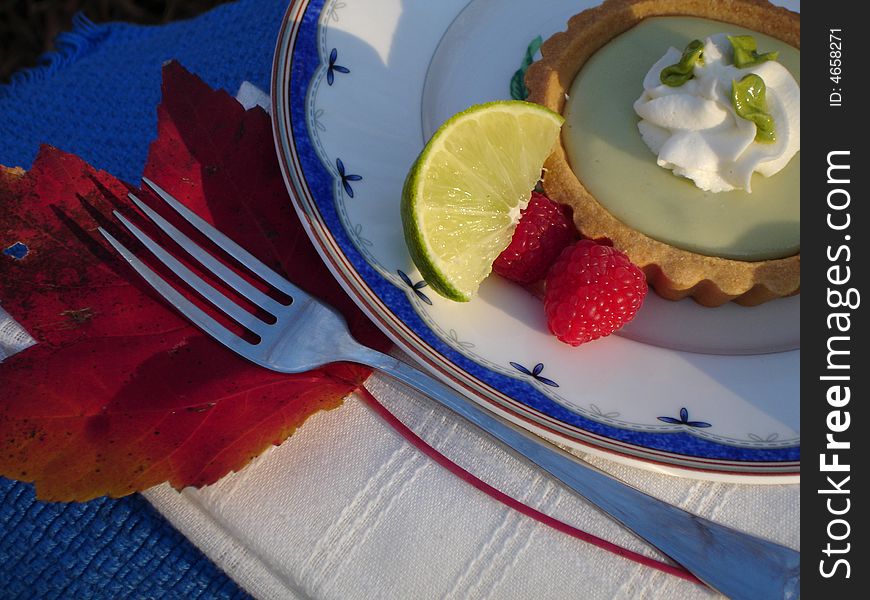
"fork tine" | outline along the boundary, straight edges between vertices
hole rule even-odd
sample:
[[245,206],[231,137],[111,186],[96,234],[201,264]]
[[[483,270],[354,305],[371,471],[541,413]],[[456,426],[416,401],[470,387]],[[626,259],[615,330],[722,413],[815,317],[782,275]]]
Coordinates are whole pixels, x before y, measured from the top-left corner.
[[277,302],[256,288],[223,264],[134,195],[129,192],[128,197],[162,230],[194,258],[236,291],[264,310],[275,316],[286,307]]
[[251,254],[197,215],[164,190],[150,179],[143,177],[142,181],[195,228],[236,260],[269,284],[291,296],[298,294],[306,297],[309,295],[276,273]]
[[242,326],[260,335],[266,333],[268,325],[235,303],[188,268],[154,241],[134,224],[127,219],[119,211],[114,211],[114,216],[144,245],[166,266],[199,294]]
[[223,326],[191,302],[140,260],[135,255],[103,228],[99,226],[98,230],[115,249],[139,274],[148,283],[190,321],[214,338],[232,350],[244,356],[249,353],[252,345]]

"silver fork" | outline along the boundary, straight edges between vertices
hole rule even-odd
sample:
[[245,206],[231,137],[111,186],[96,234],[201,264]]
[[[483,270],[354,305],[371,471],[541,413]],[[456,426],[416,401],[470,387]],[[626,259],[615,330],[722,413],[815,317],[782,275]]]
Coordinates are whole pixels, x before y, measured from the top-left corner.
[[260,337],[259,344],[246,341],[216,321],[166,282],[102,227],[98,230],[122,256],[152,286],[194,324],[238,354],[266,368],[285,373],[299,373],[336,361],[356,362],[380,370],[446,406],[545,471],[660,550],[711,587],[734,599],[798,599],[800,554],[792,549],[728,528],[671,506],[619,481],[533,435],[506,423],[426,374],[394,358],[359,344],[352,338],[342,317],[334,310],[280,276],[145,177],[142,181],[189,223],[255,275],[292,299],[290,306],[279,303],[232,271],[132,194],[130,198],[163,232],[228,286],[277,319],[272,325],[263,322],[198,276],[117,211],[113,213],[134,236],[185,283],[237,323]]

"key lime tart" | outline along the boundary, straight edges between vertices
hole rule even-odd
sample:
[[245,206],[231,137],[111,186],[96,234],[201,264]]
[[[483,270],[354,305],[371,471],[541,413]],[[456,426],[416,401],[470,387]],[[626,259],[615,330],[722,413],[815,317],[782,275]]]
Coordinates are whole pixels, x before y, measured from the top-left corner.
[[800,292],[800,164],[799,15],[761,0],[609,0],[570,19],[567,30],[551,37],[541,46],[542,57],[525,74],[530,100],[565,116],[559,143],[545,163],[543,186],[549,198],[572,207],[576,227],[586,238],[611,243],[641,267],[658,295],[675,301],[689,296],[707,307],[732,301],[749,306]]

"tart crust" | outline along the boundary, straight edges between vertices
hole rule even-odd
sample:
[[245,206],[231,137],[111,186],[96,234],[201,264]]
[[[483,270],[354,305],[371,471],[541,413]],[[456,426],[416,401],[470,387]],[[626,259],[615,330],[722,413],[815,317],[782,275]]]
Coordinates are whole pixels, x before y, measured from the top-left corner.
[[[573,207],[575,225],[583,236],[599,241],[608,241],[627,254],[645,273],[650,284],[660,296],[672,300],[691,297],[704,306],[718,306],[729,301],[748,306],[757,305],[776,298],[798,294],[800,289],[800,254],[774,260],[744,261],[708,256],[681,249],[654,239],[624,224],[609,213],[581,183],[569,165],[564,147],[560,142],[544,164],[543,187],[550,199]],[[774,37],[800,49],[800,16],[762,0],[608,0],[571,18],[566,31],[554,34],[541,47],[543,58],[532,65],[526,73],[526,84],[530,92],[529,101],[541,104],[559,113],[563,112],[567,93],[577,74],[590,56],[614,38],[648,17],[681,15],[706,18],[742,26]]]

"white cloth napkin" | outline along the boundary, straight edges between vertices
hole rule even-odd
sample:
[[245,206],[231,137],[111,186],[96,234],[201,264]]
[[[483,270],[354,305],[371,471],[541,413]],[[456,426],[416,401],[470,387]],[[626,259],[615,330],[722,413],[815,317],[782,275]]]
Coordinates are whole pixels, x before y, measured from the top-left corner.
[[[696,585],[630,561],[557,531],[492,499],[426,457],[355,396],[351,395],[339,409],[315,415],[285,443],[265,453],[246,468],[203,489],[178,492],[163,484],[143,494],[168,520],[245,589],[257,598],[342,599],[524,599],[532,598],[637,599],[710,598],[716,595]],[[479,434],[472,427],[428,399],[376,374],[366,385],[376,398],[428,443],[483,480],[524,503],[569,524],[651,557],[659,554],[573,494]],[[666,476],[588,456],[588,461],[659,498],[716,521],[799,549],[799,485],[762,486],[716,483]],[[0,308],[0,359],[28,345],[28,337]],[[246,84],[238,95],[243,104],[269,106],[268,96]]]
[[[354,395],[341,408],[313,416],[294,436],[241,471],[205,489],[176,492],[163,485],[144,495],[184,534],[257,598],[361,599],[366,598],[489,598],[493,599],[564,598],[608,599],[615,598],[709,598],[715,595],[698,586],[629,561],[558,532],[499,503],[443,469],[408,443]],[[371,392],[407,425],[452,460],[513,497],[556,518],[637,551],[656,556],[651,549],[578,498],[478,434],[469,426],[429,400],[375,375],[368,385]],[[761,535],[797,549],[799,543],[799,486],[758,486],[715,483],[672,478],[590,457],[592,463],[662,499],[722,523]]]

